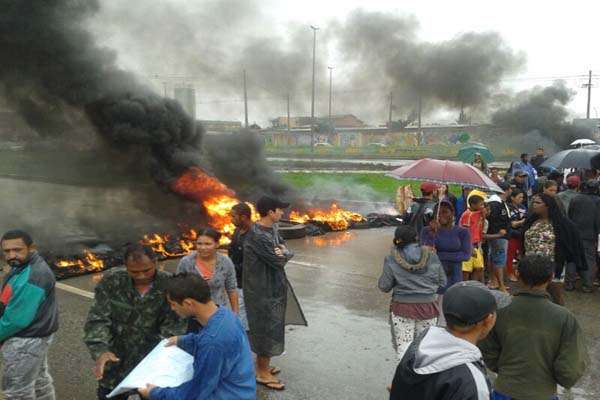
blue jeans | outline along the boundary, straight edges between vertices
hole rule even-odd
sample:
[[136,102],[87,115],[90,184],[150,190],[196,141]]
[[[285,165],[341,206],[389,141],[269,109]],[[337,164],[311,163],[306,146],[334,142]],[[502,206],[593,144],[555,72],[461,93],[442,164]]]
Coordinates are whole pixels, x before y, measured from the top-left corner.
[[444,268],[447,278],[447,282],[445,286],[438,291],[439,294],[443,294],[449,287],[458,282],[462,281],[463,276],[462,273],[462,262],[450,262],[442,261],[442,265]]
[[[492,396],[491,400],[513,400],[513,398],[500,393],[494,390],[492,394]],[[555,396],[548,400],[559,400],[559,398],[556,394]]]
[[507,254],[508,240],[503,238],[499,239],[493,239],[489,241],[489,257],[492,265],[496,268],[506,268]]

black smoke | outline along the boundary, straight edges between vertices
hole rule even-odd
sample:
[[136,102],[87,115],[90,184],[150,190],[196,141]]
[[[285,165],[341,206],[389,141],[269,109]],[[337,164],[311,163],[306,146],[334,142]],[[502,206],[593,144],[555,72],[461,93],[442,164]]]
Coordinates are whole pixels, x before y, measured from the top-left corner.
[[0,68],[0,80],[4,85],[7,98],[33,128],[42,134],[57,135],[70,128],[69,117],[73,110],[83,111],[106,140],[113,145],[120,146],[126,151],[131,147],[148,149],[144,162],[151,165],[154,179],[164,181],[174,178],[189,166],[200,164],[201,132],[176,101],[160,98],[139,84],[133,75],[116,67],[113,53],[96,45],[93,38],[84,27],[87,19],[100,9],[97,1],[49,0],[48,1],[8,2],[4,4],[0,24],[0,54],[4,55]]
[[243,131],[230,135],[207,135],[205,139],[206,154],[215,174],[227,185],[236,189],[239,195],[247,199],[255,200],[261,195],[266,193],[274,196],[283,197],[292,195],[292,189],[280,181],[267,163],[263,153],[263,143],[257,135],[249,131]]
[[556,81],[553,85],[546,87],[538,87],[518,93],[513,99],[506,101],[509,103],[496,111],[491,118],[493,124],[504,128],[512,135],[525,135],[536,133],[555,142],[560,147],[567,147],[573,141],[580,138],[592,138],[593,130],[589,127],[576,125],[566,122],[570,114],[566,107],[576,93],[567,87],[563,81]]
[[440,42],[427,42],[418,39],[418,22],[415,18],[386,13],[359,10],[352,12],[345,22],[338,25],[336,32],[338,44],[346,62],[355,67],[352,81],[358,88],[372,83],[378,76],[384,85],[394,89],[395,103],[408,112],[414,111],[420,98],[424,108],[430,110],[440,106],[457,109],[485,107],[491,96],[500,86],[502,79],[518,71],[524,64],[524,56],[510,48],[498,34],[493,32],[476,33],[472,32],[463,33],[449,40]]

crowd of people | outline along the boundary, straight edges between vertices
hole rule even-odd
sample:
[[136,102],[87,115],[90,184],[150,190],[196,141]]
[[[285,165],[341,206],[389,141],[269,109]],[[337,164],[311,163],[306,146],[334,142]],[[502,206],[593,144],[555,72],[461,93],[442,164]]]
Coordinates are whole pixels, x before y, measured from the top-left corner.
[[[589,362],[582,330],[572,313],[563,307],[562,288],[590,293],[597,284],[598,236],[600,232],[599,186],[594,171],[575,171],[566,176],[542,170],[541,163],[531,165],[525,153],[504,175],[478,157],[473,163],[493,179],[502,192],[490,193],[463,186],[460,196],[454,197],[448,188],[425,182],[420,185],[422,197],[416,199],[403,216],[404,223],[395,230],[391,253],[385,257],[378,288],[392,294],[389,314],[393,345],[399,363],[389,390],[391,400],[430,399],[464,400],[557,399],[557,385],[570,389],[582,376]],[[103,400],[163,338],[193,356],[193,378],[177,387],[145,386],[111,398],[121,400],[140,397],[159,400],[216,399],[255,399],[257,383],[271,390],[285,390],[285,383],[277,377],[282,371],[270,362],[285,351],[285,324],[307,324],[284,270],[292,256],[276,227],[289,204],[268,196],[255,203],[260,219],[253,223],[250,206],[239,202],[230,212],[236,228],[227,256],[219,250],[220,233],[210,227],[199,230],[195,250],[180,260],[175,275],[157,269],[157,257],[151,248],[138,243],[128,246],[123,256],[124,267],[109,270],[95,288],[95,297],[85,322],[83,339],[95,363],[93,373],[98,381],[97,398]],[[56,397],[47,362],[48,349],[59,326],[54,274],[36,250],[31,235],[19,229],[4,233],[0,242],[9,269],[0,292],[0,340],[4,373],[1,388],[7,400],[52,400]],[[498,374],[493,385],[488,377],[488,369]],[[534,160],[544,160],[541,148]]]
[[[544,152],[540,147],[532,162],[526,153],[503,174],[495,167],[489,167],[479,155],[475,156],[473,165],[491,178],[502,191],[494,194],[464,186],[458,199],[450,194],[447,188],[424,181],[420,187],[422,197],[416,199],[402,216],[405,223],[396,229],[391,253],[385,259],[378,286],[384,292],[392,292],[390,315],[393,345],[399,362],[390,391],[390,399],[490,399],[499,400],[522,399],[544,400],[557,399],[557,385],[570,389],[581,377],[589,363],[581,329],[576,319],[565,307],[561,289],[572,291],[579,287],[583,293],[591,293],[598,284],[598,240],[600,232],[600,196],[596,171],[574,171],[566,175],[543,168]],[[486,368],[498,374],[493,386],[489,381]]]
[[[167,346],[176,346],[193,356],[193,378],[177,387],[158,387],[149,382],[147,386],[111,397],[120,400],[143,397],[158,400],[239,399],[255,399],[257,383],[273,390],[284,390],[285,384],[276,376],[282,371],[271,364],[271,358],[285,352],[285,324],[307,324],[285,273],[284,266],[293,256],[278,232],[277,224],[289,204],[270,197],[262,197],[255,205],[261,219],[254,223],[250,207],[244,203],[237,204],[231,212],[236,229],[228,256],[218,251],[220,233],[211,228],[199,229],[195,250],[180,260],[176,273],[172,275],[157,268],[157,256],[149,246],[134,244],[127,247],[123,256],[124,267],[109,270],[96,286],[94,300],[85,322],[83,339],[95,363],[93,373],[98,381],[97,399],[106,399],[115,388],[163,338],[168,338]],[[48,349],[58,328],[58,307],[55,297],[55,278],[50,268],[36,250],[30,235],[19,229],[4,234],[0,240],[4,256],[11,269],[4,280],[0,297],[0,328],[1,354],[4,367],[2,390],[6,400],[55,400],[55,393],[47,362]]]

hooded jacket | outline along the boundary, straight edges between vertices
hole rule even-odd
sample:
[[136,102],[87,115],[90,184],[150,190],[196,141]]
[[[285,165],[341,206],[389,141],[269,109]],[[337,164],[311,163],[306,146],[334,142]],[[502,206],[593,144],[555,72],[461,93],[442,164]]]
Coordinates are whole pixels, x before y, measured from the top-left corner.
[[385,258],[382,274],[379,279],[378,284],[379,289],[386,293],[393,289],[393,301],[400,303],[429,303],[436,300],[438,289],[446,285],[446,275],[439,259],[435,253],[414,243],[406,246],[400,251],[394,246],[390,255]]
[[480,350],[475,345],[454,336],[443,327],[431,327],[422,333],[410,346],[397,368],[392,385],[390,400],[490,400],[491,386],[485,372],[485,368]]

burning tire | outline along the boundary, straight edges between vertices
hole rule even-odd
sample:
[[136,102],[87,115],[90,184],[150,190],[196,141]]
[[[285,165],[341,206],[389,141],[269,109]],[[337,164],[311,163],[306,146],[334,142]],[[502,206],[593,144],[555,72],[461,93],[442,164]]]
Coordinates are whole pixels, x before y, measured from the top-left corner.
[[284,222],[279,222],[279,232],[285,240],[302,238],[306,236],[306,226],[302,224],[296,224]]

